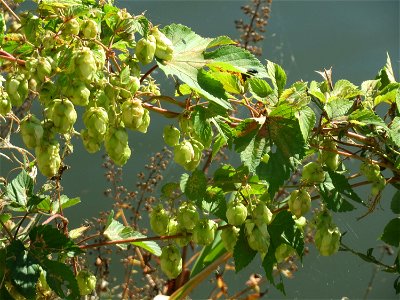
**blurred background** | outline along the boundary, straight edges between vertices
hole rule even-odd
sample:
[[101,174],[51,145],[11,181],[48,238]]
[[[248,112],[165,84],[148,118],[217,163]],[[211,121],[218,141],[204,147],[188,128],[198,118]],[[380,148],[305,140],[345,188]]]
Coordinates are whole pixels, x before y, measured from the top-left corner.
[[[261,61],[268,59],[281,65],[287,73],[289,85],[298,80],[323,80],[315,71],[332,67],[334,80],[347,79],[359,86],[363,80],[373,79],[379,70],[386,62],[386,52],[390,55],[396,78],[399,79],[400,45],[400,1],[297,1],[273,0],[264,39],[258,46],[262,47]],[[373,279],[375,267],[346,252],[340,252],[332,257],[321,257],[311,244],[310,253],[303,259],[304,267],[298,261],[298,270],[292,279],[285,279],[287,299],[340,299],[344,297],[360,299],[365,296],[368,285],[372,282],[372,288],[367,299],[397,299],[393,287],[394,275],[378,272]],[[117,6],[124,7],[132,14],[144,13],[153,23],[162,27],[171,23],[180,23],[190,27],[201,36],[212,37],[227,35],[235,39],[241,35],[235,28],[235,20],[249,21],[240,6],[251,4],[247,1],[141,1],[115,1]],[[83,220],[98,216],[99,210],[110,211],[114,202],[102,194],[106,188],[105,171],[102,167],[102,154],[88,154],[79,141],[75,146],[75,154],[68,158],[67,164],[73,166],[63,177],[64,192],[71,197],[80,196],[83,202],[68,211],[71,228],[78,227]],[[334,219],[342,232],[347,231],[343,242],[363,253],[370,247],[376,247],[374,254],[379,258],[382,244],[378,239],[386,223],[393,215],[389,208],[394,191],[387,187],[375,212],[362,220],[356,221],[362,212],[337,214]],[[133,149],[132,157],[124,168],[124,184],[134,190],[138,172],[142,171],[152,154],[162,149],[162,127],[172,122],[152,113],[152,121],[147,135],[132,132],[129,143]],[[224,277],[230,290],[242,288],[251,273],[265,274],[257,257],[252,264],[237,275],[228,271]],[[194,300],[207,298],[212,287],[207,281],[191,295]],[[171,164],[163,176],[169,180],[178,178],[184,169]],[[285,298],[281,293],[270,287],[266,298]],[[172,84],[161,82],[162,93],[171,94]],[[118,272],[120,262],[116,259],[111,266],[113,272]],[[395,261],[393,256],[384,255],[383,260],[389,263]],[[358,189],[359,196],[368,195],[368,190]],[[22,10],[32,7],[30,2],[22,4]],[[156,74],[157,79],[165,80],[164,74]],[[2,174],[7,169],[1,160]],[[238,166],[239,161],[233,157],[233,165]]]

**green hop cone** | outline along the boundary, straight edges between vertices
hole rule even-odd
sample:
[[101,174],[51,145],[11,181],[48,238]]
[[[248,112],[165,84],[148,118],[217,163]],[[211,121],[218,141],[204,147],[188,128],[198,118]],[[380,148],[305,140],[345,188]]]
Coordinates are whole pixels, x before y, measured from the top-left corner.
[[156,234],[161,235],[166,235],[168,230],[168,225],[170,217],[166,210],[161,206],[163,205],[158,205],[151,211],[150,216],[150,224],[151,228]]
[[193,233],[192,237],[193,241],[199,245],[208,245],[213,242],[215,236],[215,232],[217,228],[217,224],[214,221],[206,219],[202,219],[198,221],[193,229]]
[[99,151],[101,147],[101,141],[98,140],[89,134],[89,132],[87,129],[83,129],[82,131],[81,129],[81,138],[84,146],[86,150],[90,153],[95,153]]
[[0,87],[0,115],[4,116],[10,112],[12,108],[11,100],[10,99],[7,93]]
[[325,179],[325,173],[322,168],[322,167],[319,163],[315,162],[311,162],[304,166],[302,174],[302,181],[308,184],[317,184],[323,182]]
[[116,85],[121,87],[120,92],[120,96],[125,99],[129,99],[139,90],[140,86],[140,80],[138,77],[130,76],[129,77],[129,81],[125,84],[119,83]]
[[317,230],[314,238],[315,244],[320,254],[324,256],[329,256],[334,254],[338,251],[340,244],[340,240],[341,234],[337,226],[333,228],[322,228]]
[[201,143],[195,140],[196,139],[191,139],[190,141],[192,145],[194,152],[194,156],[192,160],[184,165],[185,170],[190,171],[192,171],[196,169],[200,162],[202,157],[202,151],[204,148]]
[[35,150],[37,166],[42,174],[48,177],[52,177],[57,174],[61,164],[61,159],[59,153],[59,142],[53,140],[49,142],[44,142],[36,147]]
[[181,272],[182,270],[182,260],[180,252],[178,248],[174,245],[168,245],[170,246],[163,247],[162,252],[160,258],[160,263],[161,269],[166,276],[170,279],[176,278]]
[[90,19],[84,21],[80,29],[83,36],[87,39],[95,39],[99,32],[99,28],[97,24],[94,20]]
[[99,141],[103,141],[107,130],[109,120],[108,119],[108,115],[105,109],[101,107],[91,107],[84,113],[83,118],[84,123],[87,128],[88,134],[92,137]]
[[122,120],[124,123],[125,127],[130,128],[128,129],[136,130],[142,125],[145,112],[145,110],[142,105],[140,100],[138,99],[129,99],[124,102],[121,107],[122,113]]
[[73,103],[67,99],[54,99],[53,103],[48,112],[48,116],[54,124],[55,130],[61,134],[65,134],[69,132],[72,128],[77,118],[77,114],[74,107]]
[[28,96],[29,87],[28,86],[28,81],[22,74],[14,75],[9,74],[5,83],[5,89],[11,101],[12,106],[18,107],[22,105],[25,100]]
[[42,126],[40,120],[38,119],[33,115],[29,115],[23,119],[20,124],[21,133],[24,144],[29,148],[34,148],[39,145],[40,142],[43,136],[44,131]]
[[286,258],[294,254],[295,251],[290,245],[283,243],[276,248],[275,253],[275,257],[278,263],[279,263],[283,262]]
[[236,226],[238,226],[242,225],[245,221],[247,217],[247,209],[245,205],[238,201],[230,201],[227,206],[226,215],[229,224]]
[[229,252],[233,252],[235,246],[238,239],[240,229],[236,227],[232,226],[231,226],[222,230],[221,234],[221,238],[224,246],[227,251]]
[[252,212],[252,216],[253,220],[257,225],[261,226],[264,224],[270,224],[272,220],[273,215],[272,213],[264,202],[260,201],[253,207]]
[[116,128],[109,128],[105,138],[105,146],[107,153],[110,157],[116,164],[121,166],[125,164],[131,155],[131,151],[128,144],[128,135],[124,127],[118,127]]
[[371,195],[374,197],[378,195],[384,189],[386,185],[386,180],[381,174],[380,177],[379,177],[372,182],[371,189]]
[[87,106],[89,102],[90,92],[90,91],[87,87],[83,82],[74,82],[71,87],[67,92],[67,94],[71,102],[75,105],[83,106]]
[[143,38],[141,39],[137,42],[135,52],[136,56],[141,63],[145,65],[150,63],[153,59],[155,54],[156,48],[156,39],[153,35],[149,35],[147,38]]
[[166,125],[163,130],[163,138],[166,144],[171,147],[178,145],[180,137],[180,130],[172,125]]
[[360,165],[360,173],[366,177],[368,181],[373,181],[373,182],[380,178],[382,176],[381,173],[379,165],[369,162],[365,161]]
[[181,228],[188,230],[192,230],[199,219],[199,215],[197,211],[196,206],[191,202],[183,202],[178,209],[177,214],[177,221]]
[[[319,159],[321,163],[321,164],[326,165],[329,170],[334,171],[338,168],[339,164],[339,154],[332,152],[337,150],[337,146],[335,141],[330,140],[326,140],[320,145],[323,147],[327,149],[327,150],[322,149],[319,153]],[[328,151],[331,150],[333,151]]]
[[146,109],[144,109],[144,114],[142,118],[142,122],[140,126],[137,129],[137,131],[144,133],[146,133],[150,124],[150,114],[148,110]]
[[172,59],[173,55],[174,48],[171,40],[164,35],[161,31],[159,31],[158,27],[154,27],[151,31],[152,35],[154,36],[156,41],[156,45],[155,56],[159,59],[168,61]]
[[83,47],[83,48],[76,52],[74,61],[75,73],[78,78],[79,79],[85,81],[85,82],[90,81],[94,78],[95,72],[97,71],[97,67],[95,58],[93,53],[89,48],[85,47]]
[[292,213],[294,215],[298,218],[304,215],[310,210],[311,206],[311,198],[308,192],[304,189],[299,189],[301,190],[294,190],[291,194],[288,202],[289,208],[289,209]]
[[174,147],[174,161],[179,164],[183,166],[191,162],[194,158],[195,153],[192,144],[187,140],[183,140],[183,141]]
[[39,80],[43,82],[46,78],[50,76],[52,72],[52,62],[51,58],[47,57],[42,57],[38,58],[38,64],[36,70]]
[[79,22],[74,18],[72,18],[63,24],[62,31],[62,33],[64,37],[69,38],[70,35],[78,35],[79,33],[80,27]]
[[96,287],[96,276],[94,275],[90,272],[85,270],[81,270],[77,275],[76,278],[81,296],[83,296],[88,295],[92,293]]
[[250,220],[247,220],[245,224],[245,232],[249,246],[254,250],[263,253],[267,253],[270,243],[270,236],[266,224],[262,224],[261,226],[255,225],[257,224]]

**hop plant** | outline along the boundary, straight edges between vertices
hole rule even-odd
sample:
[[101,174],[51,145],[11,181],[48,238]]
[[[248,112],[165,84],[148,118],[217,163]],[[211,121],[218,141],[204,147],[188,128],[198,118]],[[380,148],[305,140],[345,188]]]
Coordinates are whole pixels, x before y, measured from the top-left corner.
[[131,151],[128,144],[128,135],[124,127],[112,127],[109,128],[105,138],[105,146],[107,153],[110,157],[116,164],[121,166],[125,164],[131,155]]
[[33,115],[28,115],[20,122],[21,133],[23,141],[28,148],[34,148],[39,145],[43,136],[43,132],[44,132],[43,128],[39,119],[38,119]]
[[84,21],[80,29],[84,38],[89,39],[95,39],[99,32],[99,28],[97,24],[94,20],[90,19],[88,19]]
[[257,225],[262,226],[265,224],[270,224],[272,220],[273,215],[272,213],[267,206],[263,201],[259,201],[252,210],[252,216],[253,220]]
[[275,253],[275,257],[278,263],[279,263],[283,262],[286,258],[293,254],[294,254],[295,251],[290,245],[283,243],[276,248]]
[[35,148],[36,159],[37,165],[39,169],[42,174],[48,177],[52,177],[57,174],[61,164],[61,159],[59,153],[59,143],[54,140],[49,141],[44,141]]
[[311,162],[304,166],[302,174],[302,181],[306,183],[307,184],[317,184],[323,182],[325,179],[325,173],[322,168],[322,167],[319,163],[315,162]]
[[108,115],[105,109],[101,107],[91,107],[84,113],[83,118],[84,123],[87,129],[87,133],[93,138],[100,142],[103,141],[108,127]]
[[74,82],[71,88],[69,88],[66,94],[69,98],[71,102],[75,105],[83,106],[87,106],[89,104],[90,92],[85,83],[81,82]]
[[262,253],[267,253],[270,243],[270,236],[266,224],[262,224],[261,227],[251,220],[247,220],[245,223],[245,231],[247,239],[249,245],[253,250],[258,251]]
[[299,189],[301,190],[294,190],[291,194],[288,202],[289,208],[289,209],[292,213],[294,215],[298,218],[299,218],[305,214],[310,210],[311,206],[311,198],[308,192],[304,189]]
[[142,124],[145,120],[144,119],[145,110],[142,105],[140,100],[138,99],[129,99],[124,102],[121,107],[122,113],[122,120],[127,128],[134,130],[138,130]]
[[320,254],[324,256],[329,256],[334,254],[338,251],[340,244],[340,240],[341,234],[338,228],[339,227],[335,227],[329,228],[323,227],[317,230],[314,238],[315,242],[315,244]]
[[199,245],[207,245],[213,242],[217,225],[214,221],[207,219],[202,219],[198,221],[193,229],[193,241]]
[[234,248],[235,244],[236,245],[239,235],[239,233],[240,229],[234,226],[229,226],[231,227],[224,228],[221,233],[221,238],[224,246],[227,251],[232,252],[233,252]]
[[170,245],[162,248],[162,252],[160,258],[160,262],[161,270],[166,274],[168,278],[172,279],[177,277],[182,271],[182,261],[179,249],[174,245]]
[[6,82],[5,83],[5,89],[11,101],[12,106],[14,106],[18,107],[22,105],[25,100],[28,96],[28,81],[22,74],[18,74],[14,75],[10,73],[7,78]]
[[168,230],[168,225],[170,217],[166,210],[161,206],[163,205],[158,205],[151,211],[150,216],[150,224],[151,228],[155,233],[159,235],[163,235],[167,234]]
[[83,48],[79,50],[75,53],[74,66],[75,73],[78,79],[79,79],[85,82],[91,81],[94,77],[97,70],[97,66],[95,58],[92,51],[88,48],[87,47],[83,47]]
[[166,125],[163,130],[163,138],[165,142],[168,146],[173,147],[179,144],[180,136],[180,130],[172,125]]
[[141,63],[145,65],[150,63],[153,59],[155,54],[156,48],[156,38],[152,35],[150,35],[146,38],[144,37],[137,42],[135,52],[136,56]]
[[[321,163],[321,164],[326,165],[329,170],[333,171],[337,170],[337,169],[339,165],[339,154],[335,152],[337,149],[337,145],[335,141],[329,140],[327,139],[322,142],[321,146],[325,148],[326,148],[326,150],[322,149],[320,150],[319,155],[319,159]],[[332,150],[333,151],[328,151],[328,150]]]
[[69,132],[76,121],[77,117],[77,114],[74,107],[73,103],[67,99],[55,99],[52,105],[49,109],[48,114],[49,119],[53,122],[55,130],[61,134],[65,134]]
[[77,274],[76,278],[81,296],[83,296],[88,295],[92,293],[96,287],[96,276],[94,275],[90,272],[86,270],[82,270]]
[[173,44],[172,44],[171,40],[166,37],[158,28],[159,27],[153,27],[151,31],[151,34],[155,37],[156,43],[155,56],[160,59],[168,61],[172,59],[174,50]]
[[196,206],[191,202],[183,202],[178,209],[177,214],[177,220],[179,225],[184,229],[188,230],[192,230],[199,219],[199,215],[197,211]]
[[183,141],[174,147],[174,161],[179,164],[183,166],[191,162],[195,155],[193,147],[189,140],[183,140]]
[[245,221],[247,217],[247,209],[245,205],[238,201],[230,201],[227,206],[226,215],[229,224],[236,226],[238,226],[242,225]]
[[62,31],[63,35],[65,38],[69,38],[70,35],[77,35],[79,34],[80,26],[78,21],[76,18],[72,18],[68,20],[63,24]]

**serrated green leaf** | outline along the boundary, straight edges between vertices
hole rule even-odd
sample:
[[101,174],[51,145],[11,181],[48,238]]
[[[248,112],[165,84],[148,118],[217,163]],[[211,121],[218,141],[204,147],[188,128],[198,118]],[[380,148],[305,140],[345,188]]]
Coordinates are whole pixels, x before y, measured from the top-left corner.
[[240,157],[243,164],[248,167],[250,172],[255,173],[257,168],[261,161],[261,159],[266,152],[267,152],[269,148],[266,142],[265,138],[255,136],[250,142],[244,150],[240,153]]
[[315,126],[316,118],[314,111],[309,107],[308,106],[304,106],[299,110],[295,113],[295,115],[298,120],[300,128],[304,141],[308,140],[309,135],[314,127]]
[[209,121],[207,118],[205,109],[198,107],[193,114],[193,127],[196,139],[197,139],[202,143],[205,148],[209,148],[211,144],[212,140],[212,129]]
[[188,181],[190,175],[186,173],[183,173],[181,176],[179,186],[180,184],[180,188],[183,193],[184,193],[187,181]]
[[46,281],[51,289],[59,296],[65,299],[81,299],[77,281],[70,267],[65,264],[60,262],[47,259],[44,259],[41,263],[42,267],[46,272]]
[[61,195],[60,200],[52,203],[52,213],[56,213],[59,211],[59,207],[60,203],[63,210],[73,206],[80,203],[81,201],[79,197],[71,198],[65,195]]
[[[330,96],[332,97],[344,99],[350,99],[362,94],[362,92],[358,89],[359,88],[350,82],[351,81],[345,80],[338,80],[335,84]],[[327,100],[330,101],[330,100],[331,99]]]
[[327,102],[326,101],[326,97],[325,94],[321,91],[320,86],[320,84],[315,81],[312,81],[310,84],[309,88],[308,93],[316,98],[323,103]]
[[0,221],[4,223],[11,219],[12,215],[9,213],[2,213],[4,214],[0,214]]
[[235,269],[236,273],[237,273],[248,265],[249,265],[256,255],[257,251],[253,250],[248,244],[247,239],[245,235],[245,229],[244,225],[242,225],[239,232],[239,236],[237,242],[234,247],[233,256],[235,264]]
[[267,61],[267,68],[268,78],[272,81],[274,88],[275,92],[275,96],[279,99],[280,96],[286,84],[286,80],[287,80],[286,74],[282,67],[270,61]]
[[[103,234],[111,241],[116,241],[128,239],[139,238],[145,238],[146,236],[138,232],[134,231],[131,227],[125,226],[121,223],[113,219],[112,219],[110,223],[108,222],[105,230]],[[130,242],[130,244],[140,247],[157,256],[161,256],[161,249],[156,242],[152,241],[139,241],[137,242]],[[124,250],[127,250],[128,243],[123,243],[119,244],[116,244],[116,246]]]
[[217,154],[222,148],[223,147],[227,144],[227,140],[225,136],[219,133],[216,137],[214,142],[212,146],[212,159],[214,159]]
[[400,92],[400,84],[398,83],[390,83],[383,89],[379,95],[375,97],[374,102],[374,106],[376,106],[383,102],[384,102],[390,105],[396,102],[396,98],[397,96]]
[[203,171],[199,170],[195,170],[189,177],[186,183],[184,192],[188,199],[191,200],[195,201],[203,198],[206,192],[207,184],[207,179]]
[[384,229],[382,236],[380,238],[381,240],[390,245],[395,247],[399,247],[400,243],[400,217],[397,217],[388,222]]
[[274,92],[273,90],[267,82],[260,78],[252,77],[248,79],[247,78],[246,84],[248,85],[249,89],[249,90],[256,99],[261,101],[265,101],[265,98],[270,95]]
[[219,187],[226,191],[236,191],[238,188],[249,174],[249,170],[247,166],[241,166],[235,169],[232,165],[224,165],[215,171],[214,176],[214,185]]
[[225,196],[223,190],[218,187],[213,187],[211,186],[207,188],[206,193],[203,199],[198,199],[196,204],[200,209],[217,217],[221,219],[226,221],[226,209],[227,209]]
[[392,212],[396,214],[400,214],[400,191],[397,191],[393,197],[391,203],[391,208]]
[[219,46],[235,44],[237,43],[229,37],[227,36],[220,36],[215,38],[207,45],[207,49],[208,49]]
[[[169,61],[158,62],[158,65],[163,72],[167,75],[175,76],[185,83],[191,88],[211,101],[212,101],[225,108],[231,109],[231,105],[229,104],[225,95],[220,99],[221,92],[218,88],[216,94],[216,86],[214,82],[210,80],[207,82],[201,74],[199,78],[199,71],[203,69],[207,62],[204,57],[204,51],[212,40],[200,37],[189,28],[179,24],[172,24],[162,29],[164,34],[169,38],[174,46],[173,58]],[[200,77],[202,84],[202,86],[198,81]],[[207,85],[212,82],[210,87]]]
[[29,199],[32,195],[33,189],[33,180],[31,176],[24,170],[23,170],[7,185],[6,190],[6,194],[11,201],[11,205],[14,207],[21,208],[25,210]]
[[335,119],[340,118],[346,116],[351,112],[351,109],[355,103],[351,100],[338,98],[334,98],[329,101],[324,107],[325,112],[326,112],[329,119]]
[[228,93],[236,94],[240,94],[243,92],[243,88],[238,76],[230,73],[229,72],[219,71],[209,71],[210,76],[222,84],[224,90]]
[[398,147],[400,147],[400,117],[395,117],[392,122],[390,126],[389,135],[391,141]]
[[363,126],[372,125],[379,126],[387,130],[388,130],[387,126],[383,120],[371,110],[367,109],[360,109],[353,112],[349,115],[349,122],[356,125]]
[[30,240],[30,244],[29,249],[33,252],[38,256],[46,256],[53,253],[66,254],[70,257],[75,256],[83,252],[79,247],[79,246],[75,244],[73,240],[69,238],[58,230],[50,225],[40,225],[33,228],[29,233]]
[[259,121],[252,119],[243,119],[234,130],[234,134],[235,138],[234,139],[235,151],[239,153],[243,151],[247,148],[249,144],[254,138],[257,134],[259,129],[260,129],[261,125]]
[[175,191],[176,191],[180,188],[179,183],[175,182],[169,182],[165,184],[164,184],[161,189],[161,197],[166,198],[168,198],[167,199],[171,197]]

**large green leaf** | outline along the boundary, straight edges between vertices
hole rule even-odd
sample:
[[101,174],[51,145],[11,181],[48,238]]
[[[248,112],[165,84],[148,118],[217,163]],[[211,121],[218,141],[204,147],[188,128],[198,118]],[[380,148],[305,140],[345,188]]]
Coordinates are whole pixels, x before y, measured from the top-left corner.
[[270,61],[267,61],[267,73],[268,78],[272,81],[274,88],[275,97],[278,99],[280,96],[286,84],[287,77],[285,71],[277,64]]
[[26,206],[30,197],[32,196],[33,188],[33,180],[31,176],[23,169],[11,182],[7,184],[6,190],[6,194],[11,201],[11,206],[18,208],[26,209]]
[[[111,213],[108,219],[107,225],[104,234],[109,240],[114,241],[127,239],[138,238],[145,238],[146,236],[138,232],[134,231],[131,227],[125,226],[119,222],[113,219],[113,213]],[[130,242],[130,244],[140,247],[157,256],[161,256],[161,249],[157,243],[153,241],[142,241],[140,242]],[[128,249],[127,248],[127,243],[116,244],[118,247],[124,250]]]
[[346,116],[351,112],[351,108],[353,107],[354,103],[352,100],[339,98],[334,98],[327,103],[324,108],[325,112],[326,112],[329,119],[335,119]]
[[212,214],[221,219],[226,221],[226,210],[227,208],[225,196],[222,188],[209,186],[207,189],[205,194],[203,198],[198,198],[196,202],[197,206],[203,211]]
[[207,38],[203,38],[195,33],[188,27],[178,24],[172,24],[162,29],[164,34],[173,42],[174,48],[173,58],[169,61],[158,62],[159,67],[167,76],[170,75],[175,76],[206,98],[226,108],[232,108],[225,95],[221,95],[221,89],[222,85],[218,85],[214,79],[204,76],[204,73],[200,72],[207,63],[208,62],[204,57],[204,53],[208,46],[213,40]]
[[395,117],[392,122],[390,126],[389,135],[391,141],[398,147],[400,147],[400,117]]
[[253,138],[247,146],[240,154],[241,160],[245,166],[247,166],[251,172],[255,173],[257,168],[260,163],[263,156],[269,148],[267,143],[266,142],[265,138],[257,136],[254,136]]
[[349,119],[350,123],[361,126],[373,125],[381,127],[387,130],[388,130],[387,126],[383,120],[371,110],[367,109],[360,109],[353,112],[349,115]]
[[304,141],[308,140],[309,135],[314,127],[315,126],[316,118],[314,111],[310,108],[310,107],[306,106],[298,110],[295,115],[298,120],[301,132],[302,132],[303,137]]
[[388,223],[385,227],[382,235],[380,238],[381,240],[390,245],[395,247],[399,247],[400,243],[400,217],[397,217],[388,222]]
[[353,84],[347,80],[339,80],[335,83],[333,91],[331,93],[331,97],[346,99],[350,99],[362,94],[361,90],[360,90]]
[[220,188],[225,191],[236,191],[242,184],[245,179],[249,174],[249,170],[247,166],[241,166],[235,169],[232,165],[224,165],[215,171],[214,176],[214,184]]
[[29,233],[30,240],[30,244],[29,249],[33,252],[38,256],[46,256],[53,253],[62,253],[66,254],[71,257],[75,256],[83,252],[82,251],[74,242],[74,241],[58,230],[50,225],[40,225],[33,228]]
[[189,200],[193,200],[195,201],[203,198],[206,192],[207,184],[207,180],[205,174],[200,170],[195,170],[189,177],[186,183],[184,191],[185,191],[185,194]]
[[258,100],[262,101],[263,99],[265,102],[265,98],[273,93],[273,90],[268,83],[264,80],[259,78],[254,77],[250,77],[246,82],[252,95]]
[[192,118],[193,120],[193,128],[196,139],[197,139],[203,144],[205,148],[209,148],[211,144],[212,140],[212,129],[210,123],[210,122],[207,118],[206,110],[205,109],[201,107],[197,107],[193,114]]

